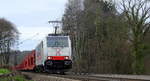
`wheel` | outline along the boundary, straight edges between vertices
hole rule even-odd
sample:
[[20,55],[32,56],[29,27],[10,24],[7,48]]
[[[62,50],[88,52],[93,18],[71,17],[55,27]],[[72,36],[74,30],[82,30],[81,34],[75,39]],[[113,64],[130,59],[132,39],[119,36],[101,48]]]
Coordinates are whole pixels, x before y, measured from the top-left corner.
[[38,68],[36,66],[34,69],[35,70],[33,71],[38,73]]
[[63,71],[58,72],[62,75],[65,75],[65,72]]
[[35,67],[34,71],[38,73],[40,72],[44,72],[44,68],[40,66],[36,66],[38,67]]

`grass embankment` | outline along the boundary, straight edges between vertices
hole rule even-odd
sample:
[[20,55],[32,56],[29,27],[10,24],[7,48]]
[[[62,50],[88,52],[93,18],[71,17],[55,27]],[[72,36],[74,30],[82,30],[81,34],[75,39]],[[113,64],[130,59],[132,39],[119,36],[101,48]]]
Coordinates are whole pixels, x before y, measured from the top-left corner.
[[[17,76],[12,76],[4,77],[0,77],[0,81],[29,81],[31,80],[27,80],[23,75],[15,75]],[[0,75],[7,74],[11,73],[13,71],[6,69],[0,69]]]
[[0,69],[0,74],[6,74],[11,73],[11,71],[7,69]]
[[25,77],[21,75],[17,75],[17,76],[10,77],[6,77],[2,78],[4,77],[0,78],[0,81],[30,81],[26,79],[25,78]]

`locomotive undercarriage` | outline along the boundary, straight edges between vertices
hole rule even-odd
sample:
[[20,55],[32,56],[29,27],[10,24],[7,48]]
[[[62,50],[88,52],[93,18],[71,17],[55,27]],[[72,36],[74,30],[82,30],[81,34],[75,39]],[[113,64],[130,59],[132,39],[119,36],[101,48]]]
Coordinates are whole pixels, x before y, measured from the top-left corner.
[[50,73],[57,73],[64,74],[64,72],[65,72],[72,68],[72,61],[70,60],[48,60],[46,61],[45,62],[44,68],[45,70],[46,71]]

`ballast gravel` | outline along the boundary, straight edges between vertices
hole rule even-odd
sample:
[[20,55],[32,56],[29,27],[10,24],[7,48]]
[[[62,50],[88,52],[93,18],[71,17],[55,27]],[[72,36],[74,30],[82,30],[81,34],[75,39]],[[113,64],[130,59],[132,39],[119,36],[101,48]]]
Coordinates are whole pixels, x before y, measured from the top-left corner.
[[47,75],[42,75],[34,73],[30,73],[24,72],[22,74],[28,77],[30,80],[35,81],[80,81],[82,80],[77,80],[65,78],[55,76]]

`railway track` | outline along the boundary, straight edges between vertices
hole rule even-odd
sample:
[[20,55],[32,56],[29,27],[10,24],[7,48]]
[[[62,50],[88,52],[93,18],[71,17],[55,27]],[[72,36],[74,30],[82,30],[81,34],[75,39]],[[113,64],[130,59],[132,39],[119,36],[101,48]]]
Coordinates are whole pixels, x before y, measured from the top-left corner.
[[133,78],[135,77],[131,78],[133,77],[127,77],[119,76],[119,74],[117,78],[117,76],[113,77],[114,76],[102,75],[104,76],[100,75],[51,75],[53,76],[62,77],[66,78],[75,79],[83,81],[150,81],[150,79],[138,78]]
[[[108,75],[102,75],[104,76],[100,75],[79,75],[68,73],[65,75],[53,74],[43,73],[39,73],[27,72],[23,72],[21,73],[30,77],[31,78],[33,78],[29,76],[31,75],[36,75],[40,76],[40,75],[48,77],[51,76],[52,77],[56,77],[61,78],[70,79],[70,81],[72,80],[83,81],[150,81],[150,79],[146,78],[147,79],[141,78],[136,78],[129,76],[126,75],[126,77],[123,77],[123,74],[122,76],[120,75],[117,76],[116,74],[115,77],[111,75],[112,76]],[[58,80],[61,81],[63,80]],[[147,77],[149,77],[148,75]]]

